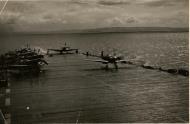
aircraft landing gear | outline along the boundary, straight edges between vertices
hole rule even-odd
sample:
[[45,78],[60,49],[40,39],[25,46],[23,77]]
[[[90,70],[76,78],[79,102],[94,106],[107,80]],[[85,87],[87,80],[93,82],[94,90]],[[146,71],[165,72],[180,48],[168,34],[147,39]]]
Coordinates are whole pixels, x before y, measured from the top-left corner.
[[107,63],[105,67],[107,70],[109,67]]
[[114,63],[115,69],[118,69],[118,67],[117,63]]

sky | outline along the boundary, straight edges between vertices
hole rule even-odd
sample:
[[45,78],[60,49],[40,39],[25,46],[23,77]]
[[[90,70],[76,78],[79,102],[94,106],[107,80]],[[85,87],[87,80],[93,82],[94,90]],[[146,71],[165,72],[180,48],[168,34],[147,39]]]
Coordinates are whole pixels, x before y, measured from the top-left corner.
[[50,0],[8,0],[8,1],[5,7],[6,0],[0,0],[0,17],[0,30],[4,30],[18,32],[53,31],[57,31],[77,29],[88,29],[92,28],[113,27],[188,27],[189,20],[189,5],[188,0]]

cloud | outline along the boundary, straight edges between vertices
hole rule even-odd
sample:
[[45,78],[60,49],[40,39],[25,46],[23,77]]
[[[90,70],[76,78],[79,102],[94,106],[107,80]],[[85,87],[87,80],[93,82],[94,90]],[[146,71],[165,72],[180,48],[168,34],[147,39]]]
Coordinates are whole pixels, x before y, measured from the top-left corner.
[[2,15],[0,19],[0,23],[3,24],[15,24],[18,19],[20,16],[20,14],[18,13],[14,13],[10,12],[5,15]]
[[67,21],[62,17],[61,17],[58,15],[47,14],[42,17],[42,21],[45,23],[49,23],[56,24],[54,23],[63,24],[67,24]]
[[115,26],[113,27],[119,26],[117,27],[124,26],[129,26],[133,25],[133,26],[138,23],[138,20],[135,18],[131,16],[123,15],[121,16],[117,16],[112,18],[106,19],[106,22],[108,26]]
[[98,4],[110,6],[117,5],[123,5],[126,4],[124,5],[129,4],[131,3],[127,0],[128,1],[124,0],[101,0],[97,2]]
[[179,26],[183,27],[188,25],[188,4],[184,4],[189,0],[54,0],[50,1],[38,0],[34,1],[12,0],[7,5],[0,19],[0,23],[8,26],[14,27],[14,30],[30,31],[41,30],[55,30],[74,29],[106,27],[115,26],[119,26],[123,27],[130,26],[138,27],[149,26],[170,26],[172,27]]
[[188,5],[188,0],[145,0],[139,1],[141,0],[136,0],[136,3],[142,5],[151,7],[155,7],[168,6],[180,6],[183,5],[181,6]]
[[129,23],[134,23],[138,21],[133,17],[131,17],[127,19],[126,22]]
[[0,23],[0,35],[3,34],[4,34],[14,31],[14,28],[11,26],[13,25],[5,24]]
[[67,3],[79,4],[84,5],[88,5],[90,3],[88,1],[82,0],[71,0],[66,2],[69,2]]

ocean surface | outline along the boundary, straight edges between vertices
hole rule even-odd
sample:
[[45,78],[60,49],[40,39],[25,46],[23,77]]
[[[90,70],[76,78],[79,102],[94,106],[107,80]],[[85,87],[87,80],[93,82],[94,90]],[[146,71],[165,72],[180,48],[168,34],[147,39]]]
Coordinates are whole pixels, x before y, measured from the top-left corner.
[[[156,70],[150,70],[142,68],[138,66],[126,65],[119,65],[119,70],[112,69],[108,70],[101,69],[104,65],[97,63],[85,61],[86,56],[81,55],[72,54],[68,55],[56,55],[52,57],[45,56],[50,65],[44,67],[44,72],[37,76],[22,77],[10,78],[11,88],[11,118],[14,123],[56,122],[72,122],[76,123],[89,122],[189,122],[188,108],[189,88],[188,77],[178,75],[174,75]],[[46,53],[48,48],[61,48],[65,43],[72,48],[78,48],[80,53],[84,53],[88,51],[94,54],[99,54],[103,50],[105,54],[115,54],[124,56],[126,60],[153,66],[165,68],[188,68],[189,59],[188,42],[188,33],[104,33],[100,34],[53,34],[45,35],[12,35],[0,36],[0,53],[4,53],[10,50],[18,49],[27,45],[40,49],[42,53]],[[92,57],[91,59],[97,59]]]

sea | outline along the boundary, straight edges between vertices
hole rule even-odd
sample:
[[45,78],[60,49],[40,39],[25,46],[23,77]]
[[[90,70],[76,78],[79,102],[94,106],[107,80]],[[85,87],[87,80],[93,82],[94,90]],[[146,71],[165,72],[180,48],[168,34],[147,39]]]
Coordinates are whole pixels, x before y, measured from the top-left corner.
[[[28,45],[33,48],[40,49],[41,53],[45,54],[49,48],[60,48],[66,44],[69,47],[79,49],[79,53],[84,53],[88,52],[99,56],[102,50],[106,54],[112,54],[125,57],[123,59],[137,63],[137,65],[129,65],[125,64],[118,65],[120,69],[116,70],[111,66],[109,70],[105,70],[102,64],[85,60],[89,58],[81,54],[75,54],[55,55],[51,57],[45,55],[45,58],[49,64],[43,68],[44,70],[39,76],[29,76],[15,77],[10,79],[11,88],[11,108],[9,111],[11,114],[11,119],[13,123],[35,123],[48,122],[52,123],[63,122],[82,123],[86,122],[95,123],[102,122],[106,123],[147,122],[164,122],[168,123],[173,122],[189,122],[189,78],[184,76],[171,74],[157,70],[151,70],[143,68],[138,65],[143,64],[155,67],[160,67],[164,69],[175,68],[173,69],[184,68],[189,69],[189,39],[188,32],[170,33],[111,33],[55,34],[42,34],[20,35],[8,35],[0,36],[0,54],[27,46]],[[100,58],[90,57],[94,61]]]

